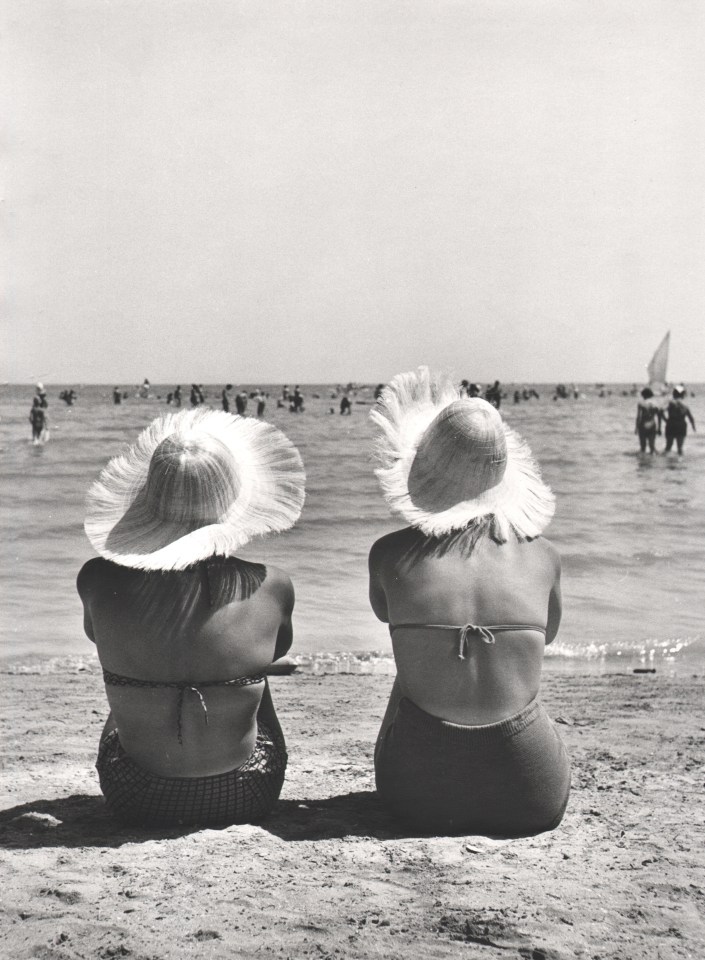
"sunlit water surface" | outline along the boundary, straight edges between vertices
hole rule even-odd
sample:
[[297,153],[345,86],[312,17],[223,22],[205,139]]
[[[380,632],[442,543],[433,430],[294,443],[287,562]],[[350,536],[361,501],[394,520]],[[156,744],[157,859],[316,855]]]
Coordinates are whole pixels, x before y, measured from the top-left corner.
[[[636,399],[613,385],[611,395],[600,399],[593,388],[582,388],[581,399],[553,402],[550,388],[537,386],[541,399],[515,405],[505,399],[501,413],[528,441],[557,499],[557,513],[547,533],[562,555],[564,615],[559,638],[546,652],[553,669],[631,669],[639,667],[701,671],[705,664],[705,449],[702,433],[688,433],[685,457],[640,455],[633,432]],[[60,387],[49,387],[51,428],[49,443],[36,448],[29,442],[32,387],[0,386],[0,453],[2,460],[1,568],[3,658],[16,664],[37,657],[93,656],[82,630],[81,606],[75,591],[75,577],[82,563],[94,554],[82,530],[84,491],[110,456],[123,449],[152,418],[168,409],[163,400],[131,398],[120,406],[112,405],[109,386],[80,386],[77,404],[68,408],[58,398]],[[299,525],[287,534],[250,544],[241,555],[282,566],[289,571],[296,586],[295,649],[312,671],[389,672],[391,647],[386,628],[374,618],[367,601],[367,554],[374,539],[400,525],[388,513],[372,471],[370,413],[371,389],[357,393],[350,417],[339,416],[329,387],[305,387],[306,411],[297,417],[270,399],[265,416],[288,434],[301,451],[307,470],[307,500]],[[688,405],[705,433],[703,388],[695,385]],[[218,407],[219,388],[206,388],[207,401]],[[154,393],[165,397],[168,388],[154,386]]]

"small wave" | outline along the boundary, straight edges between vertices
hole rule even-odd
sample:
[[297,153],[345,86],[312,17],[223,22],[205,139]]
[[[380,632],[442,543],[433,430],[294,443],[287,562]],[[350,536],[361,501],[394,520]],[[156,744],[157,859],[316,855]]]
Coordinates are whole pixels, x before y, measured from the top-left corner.
[[0,672],[9,675],[29,675],[74,674],[85,673],[98,676],[102,672],[97,658],[67,656],[65,657],[35,657],[27,659],[10,660],[0,666]]
[[612,640],[604,642],[594,642],[587,644],[567,644],[556,641],[547,648],[545,654],[547,658],[577,661],[618,660],[647,662],[703,659],[705,652],[705,640],[699,636],[693,637],[647,638],[636,644],[620,644]]
[[396,667],[393,657],[382,652],[360,652],[354,653],[341,652],[321,654],[299,655],[294,657],[299,672],[317,676],[328,674],[384,675],[393,677],[396,673]]
[[[705,639],[698,637],[648,639],[638,646],[615,646],[614,641],[576,646],[555,642],[546,649],[545,657],[552,666],[571,665],[576,668],[581,664],[593,667],[601,665],[632,664],[692,667],[705,664]],[[392,654],[382,651],[362,651],[358,650],[299,654],[292,657],[300,674],[316,676],[331,675],[371,675],[396,676],[396,667]],[[101,669],[97,657],[66,656],[62,657],[36,657],[6,661],[0,668],[1,673],[15,675],[86,674],[100,676]]]

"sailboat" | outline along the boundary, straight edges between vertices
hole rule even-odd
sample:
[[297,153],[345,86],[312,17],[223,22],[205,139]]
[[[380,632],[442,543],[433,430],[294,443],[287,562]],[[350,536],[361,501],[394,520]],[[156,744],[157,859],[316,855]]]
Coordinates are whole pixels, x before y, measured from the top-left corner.
[[668,331],[659,345],[647,367],[649,384],[653,387],[665,386],[666,381],[667,367],[668,363],[670,340],[670,331]]

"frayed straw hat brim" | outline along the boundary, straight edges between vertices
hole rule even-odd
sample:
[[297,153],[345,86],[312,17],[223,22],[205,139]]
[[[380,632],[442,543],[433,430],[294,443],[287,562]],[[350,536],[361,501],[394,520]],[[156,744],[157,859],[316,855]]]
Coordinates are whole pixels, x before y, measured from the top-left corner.
[[444,408],[460,398],[459,390],[448,377],[431,374],[427,367],[421,367],[416,371],[398,375],[388,385],[370,416],[380,431],[376,441],[376,452],[379,465],[375,472],[390,508],[410,524],[430,536],[438,537],[466,528],[473,520],[492,515],[499,531],[505,538],[511,529],[523,539],[538,536],[550,522],[555,509],[555,498],[543,480],[527,444],[507,425],[503,424],[507,453],[506,468],[501,482],[471,499],[459,502],[446,509],[435,510],[416,504],[409,491],[409,476],[421,437]]
[[[89,539],[100,555],[121,565],[147,570],[180,570],[215,555],[228,556],[254,538],[289,529],[297,520],[303,507],[305,474],[299,452],[282,432],[268,423],[212,410],[196,410],[167,415],[155,421],[143,431],[128,452],[112,459],[89,490],[84,528]],[[155,516],[148,506],[147,481],[152,455],[161,442],[175,431],[201,431],[217,437],[231,452],[238,469],[239,490],[228,509],[216,522],[170,521]]]

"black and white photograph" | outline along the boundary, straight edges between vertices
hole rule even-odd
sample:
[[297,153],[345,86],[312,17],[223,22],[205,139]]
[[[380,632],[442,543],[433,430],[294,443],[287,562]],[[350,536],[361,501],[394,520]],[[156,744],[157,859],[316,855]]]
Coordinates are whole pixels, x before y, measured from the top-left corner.
[[410,960],[694,960],[705,956],[705,10],[703,0],[0,0],[0,113],[2,119],[0,350],[0,954],[10,960]]

